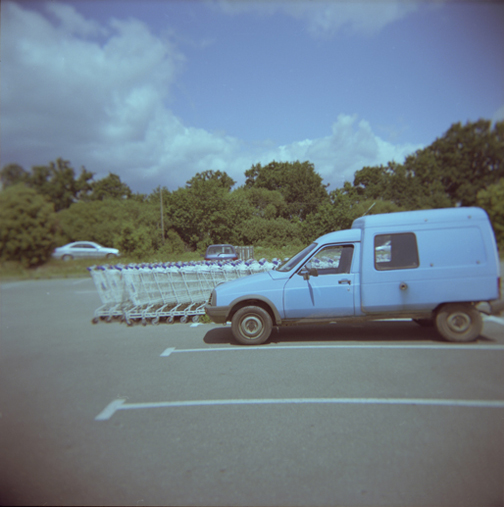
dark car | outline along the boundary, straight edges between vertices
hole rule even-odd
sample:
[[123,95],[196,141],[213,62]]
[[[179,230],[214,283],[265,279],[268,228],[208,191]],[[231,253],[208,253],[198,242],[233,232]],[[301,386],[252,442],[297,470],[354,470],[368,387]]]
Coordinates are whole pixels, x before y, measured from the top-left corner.
[[227,244],[219,244],[217,245],[212,245],[208,246],[205,256],[205,260],[210,261],[232,260],[236,260],[239,258],[234,246]]

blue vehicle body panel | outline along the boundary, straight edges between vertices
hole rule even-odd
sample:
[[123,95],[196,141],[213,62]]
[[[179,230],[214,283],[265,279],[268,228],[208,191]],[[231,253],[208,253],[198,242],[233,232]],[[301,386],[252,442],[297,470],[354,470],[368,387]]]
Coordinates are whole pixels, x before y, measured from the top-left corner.
[[[356,219],[349,230],[332,232],[316,239],[313,248],[278,270],[253,275],[220,285],[215,290],[215,305],[220,308],[229,307],[230,316],[234,305],[247,300],[262,300],[272,309],[277,324],[287,321],[329,321],[344,318],[386,318],[390,315],[427,316],[443,303],[491,301],[499,298],[498,282],[500,266],[494,234],[486,212],[478,208],[452,208],[439,210],[424,210],[367,216]],[[330,268],[330,259],[324,256],[324,252],[340,252],[339,261],[343,262],[343,250],[350,253],[351,264]]]
[[283,288],[288,277],[288,274],[281,274],[274,271],[254,274],[235,280],[227,282],[217,287],[218,291],[217,301],[217,305],[230,305],[231,308],[234,303],[245,295],[251,299],[264,298],[268,299],[276,308],[281,318],[284,318],[283,307]]
[[[449,208],[451,209],[417,211],[365,217],[355,220],[352,226],[362,228],[363,236],[362,283],[361,292],[363,313],[390,312],[406,312],[414,310],[427,311],[435,309],[440,303],[479,301],[499,298],[497,282],[499,275],[499,265],[494,235],[486,213],[478,208]],[[417,239],[419,265],[413,268],[382,271],[376,269],[374,259],[374,238],[385,232],[390,234],[413,233]]]

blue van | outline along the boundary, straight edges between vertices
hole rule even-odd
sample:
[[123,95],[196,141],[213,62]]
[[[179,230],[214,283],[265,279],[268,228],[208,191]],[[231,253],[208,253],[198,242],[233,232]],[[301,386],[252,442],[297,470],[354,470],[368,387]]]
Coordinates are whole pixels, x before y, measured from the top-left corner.
[[475,340],[482,330],[482,317],[476,305],[483,302],[494,304],[500,296],[500,267],[495,237],[487,213],[480,208],[469,207],[402,212],[367,216],[355,219],[350,230],[341,230],[324,235],[273,271],[252,275],[222,284],[215,288],[204,311],[216,323],[231,322],[234,337],[241,344],[261,344],[269,338],[273,327],[301,323],[321,323],[399,318],[410,318],[422,325],[435,325],[442,337],[449,341],[463,342]]

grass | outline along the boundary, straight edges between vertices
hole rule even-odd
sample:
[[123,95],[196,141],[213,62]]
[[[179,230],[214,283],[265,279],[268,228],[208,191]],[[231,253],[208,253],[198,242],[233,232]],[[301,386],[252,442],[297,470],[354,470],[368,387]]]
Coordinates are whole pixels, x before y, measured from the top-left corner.
[[[195,252],[186,252],[182,254],[174,254],[167,257],[154,254],[145,258],[140,259],[132,257],[121,257],[115,262],[111,262],[105,258],[99,259],[81,259],[66,261],[51,258],[48,262],[40,266],[32,268],[26,268],[20,262],[14,261],[6,261],[0,263],[0,280],[28,280],[90,277],[87,268],[95,265],[140,263],[202,261],[201,253]],[[255,259],[259,260],[263,258],[270,260],[274,258],[281,258],[290,257],[299,251],[299,247],[270,248],[260,247],[256,247],[254,253]]]

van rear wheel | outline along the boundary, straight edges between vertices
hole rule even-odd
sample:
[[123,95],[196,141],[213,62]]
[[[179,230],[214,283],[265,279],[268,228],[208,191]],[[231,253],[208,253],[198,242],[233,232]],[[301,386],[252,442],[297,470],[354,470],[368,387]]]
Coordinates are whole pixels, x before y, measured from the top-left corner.
[[482,330],[483,324],[482,318],[480,312],[470,305],[466,304],[446,304],[437,313],[435,322],[437,330],[447,341],[458,342],[469,342],[475,340],[480,334]]
[[260,307],[252,306],[248,306],[240,309],[235,313],[232,319],[232,331],[235,338],[239,343],[246,345],[258,345],[264,343],[270,336],[272,329],[272,321],[271,317],[267,311]]

